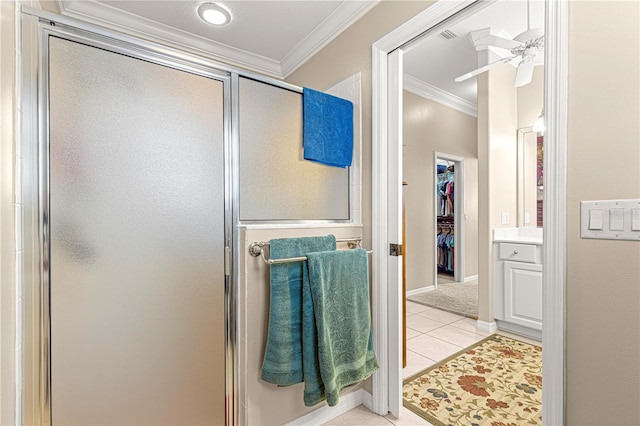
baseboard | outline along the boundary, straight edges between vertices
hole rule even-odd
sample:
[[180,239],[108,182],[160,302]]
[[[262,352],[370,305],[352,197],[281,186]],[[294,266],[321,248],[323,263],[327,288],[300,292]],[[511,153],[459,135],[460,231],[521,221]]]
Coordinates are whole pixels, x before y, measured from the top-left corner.
[[372,395],[361,389],[358,390],[344,395],[340,395],[340,400],[337,406],[331,407],[326,405],[285,425],[287,426],[312,426],[324,424],[357,407],[362,404],[365,398],[365,394],[368,395],[369,404],[372,405]]
[[479,279],[479,276],[477,275],[473,275],[464,278],[464,282],[468,282],[475,281]]
[[497,323],[499,330],[503,330],[514,334],[522,336],[542,342],[542,331],[533,329],[520,325],[498,320]]
[[373,412],[373,395],[370,393],[364,390],[362,390],[362,404],[371,411]]
[[407,297],[435,290],[435,286],[431,285],[431,286],[424,287],[412,290],[407,291],[406,294]]
[[495,321],[491,322],[484,322],[486,321],[477,320],[476,327],[480,330],[493,333],[494,332],[498,330],[498,327],[496,322]]

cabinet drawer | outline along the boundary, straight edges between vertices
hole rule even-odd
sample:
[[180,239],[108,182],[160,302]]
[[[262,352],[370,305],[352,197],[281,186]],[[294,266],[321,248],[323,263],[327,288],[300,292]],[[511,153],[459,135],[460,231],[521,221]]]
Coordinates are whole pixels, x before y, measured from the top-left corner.
[[521,262],[538,263],[536,245],[532,244],[501,243],[499,244],[499,258],[502,260],[519,261]]

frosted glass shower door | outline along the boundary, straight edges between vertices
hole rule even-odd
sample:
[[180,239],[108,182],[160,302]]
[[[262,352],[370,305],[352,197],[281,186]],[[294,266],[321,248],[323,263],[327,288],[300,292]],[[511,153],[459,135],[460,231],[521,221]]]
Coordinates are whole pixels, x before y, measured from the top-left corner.
[[52,420],[55,425],[135,425],[225,424],[225,367],[224,248],[225,244],[223,82],[63,39],[49,37],[49,143],[51,368]]

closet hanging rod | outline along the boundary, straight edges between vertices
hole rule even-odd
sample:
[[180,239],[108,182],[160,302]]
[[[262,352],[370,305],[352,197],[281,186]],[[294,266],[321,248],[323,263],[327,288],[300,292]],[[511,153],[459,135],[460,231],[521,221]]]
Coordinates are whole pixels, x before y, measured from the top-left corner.
[[[249,247],[249,252],[252,256],[256,257],[261,256],[264,262],[270,265],[272,264],[276,264],[294,262],[307,260],[306,256],[278,259],[267,259],[264,252],[263,248],[271,244],[268,242],[252,242]],[[360,246],[360,243],[362,239],[361,237],[355,237],[351,238],[342,238],[336,239],[336,243],[343,242],[347,242],[350,249],[352,249]],[[370,254],[373,252],[369,250],[366,252]]]

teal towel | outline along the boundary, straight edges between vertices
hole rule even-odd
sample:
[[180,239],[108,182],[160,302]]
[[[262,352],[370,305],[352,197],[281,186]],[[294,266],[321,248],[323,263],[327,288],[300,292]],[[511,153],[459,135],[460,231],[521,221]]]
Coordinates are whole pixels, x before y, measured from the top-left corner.
[[[368,253],[362,249],[343,251],[327,251],[307,254],[308,278],[304,282],[313,301],[317,347],[317,360],[309,361],[312,354],[308,349],[312,337],[304,335],[305,390],[304,401],[307,406],[314,405],[326,398],[329,407],[338,404],[340,390],[344,387],[363,380],[370,376],[378,367],[372,344],[369,282]],[[309,331],[309,327],[303,326],[305,334]],[[308,321],[307,312],[303,317]]]
[[[274,264],[270,266],[270,301],[268,333],[261,375],[262,379],[268,382],[283,386],[303,382],[302,347],[302,287],[303,271],[306,267],[306,262],[291,262],[280,264]],[[309,252],[331,250],[336,250],[336,242],[334,235],[327,236],[279,239],[270,240],[270,259],[278,259],[304,256]]]

